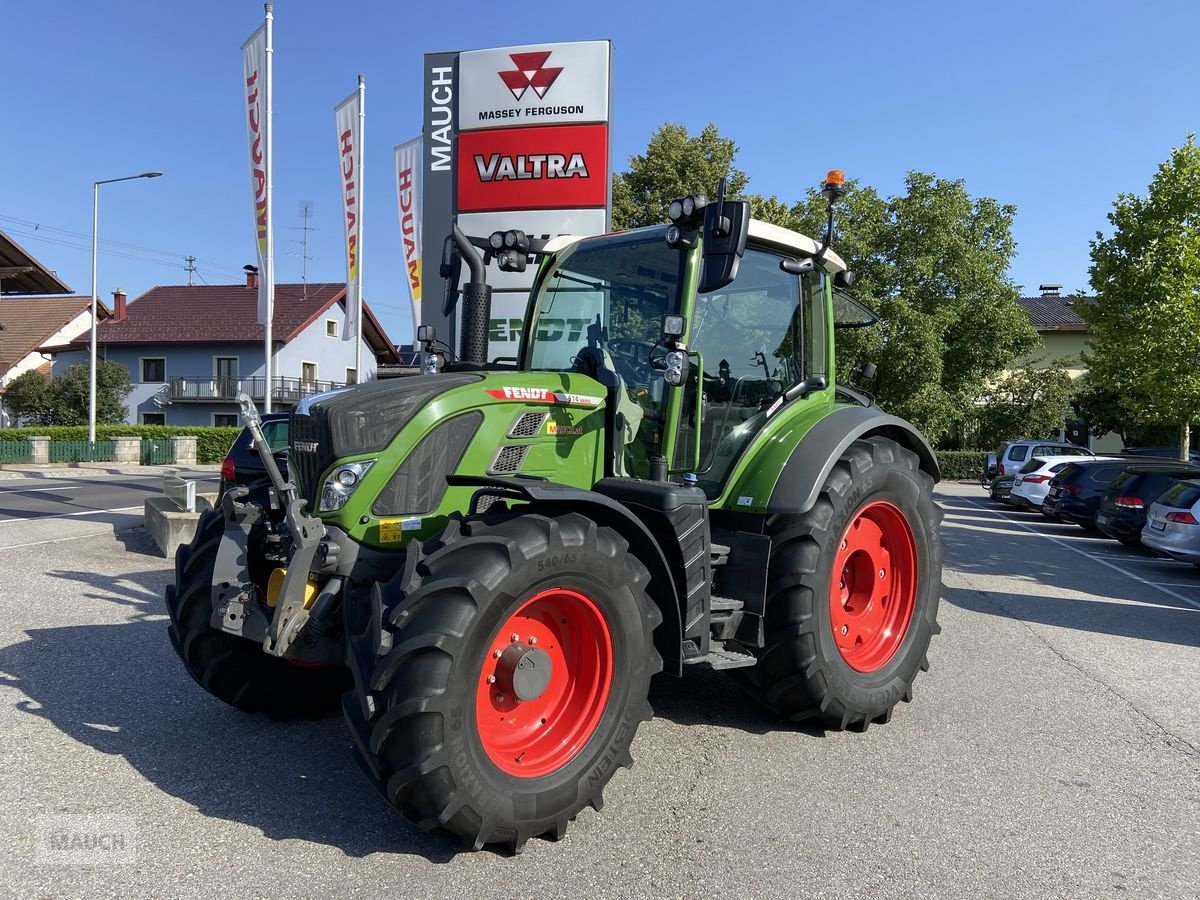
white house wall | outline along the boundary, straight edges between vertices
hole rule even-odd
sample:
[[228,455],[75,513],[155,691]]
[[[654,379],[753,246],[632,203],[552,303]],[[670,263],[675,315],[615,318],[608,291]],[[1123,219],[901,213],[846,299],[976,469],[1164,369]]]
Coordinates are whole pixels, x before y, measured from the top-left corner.
[[[54,346],[66,344],[90,329],[91,315],[89,310],[84,310],[43,342],[43,345]],[[34,350],[0,376],[0,388],[7,387],[12,380],[29,371],[36,370],[51,360]],[[0,407],[0,425],[7,427],[15,424],[6,409]]]

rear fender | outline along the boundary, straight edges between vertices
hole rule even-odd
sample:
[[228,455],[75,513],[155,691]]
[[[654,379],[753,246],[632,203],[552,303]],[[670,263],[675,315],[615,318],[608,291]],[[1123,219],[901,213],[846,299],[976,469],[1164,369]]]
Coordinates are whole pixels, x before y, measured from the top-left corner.
[[874,407],[847,406],[837,408],[814,424],[793,451],[783,468],[770,496],[766,509],[769,513],[804,513],[811,509],[834,466],[853,441],[876,436],[890,438],[915,453],[920,461],[920,467],[936,481],[940,481],[940,471],[934,451],[915,426],[903,419],[886,414]]
[[654,632],[655,646],[663,660],[665,672],[682,675],[682,629],[679,598],[675,582],[663,551],[649,529],[627,509],[615,500],[592,491],[542,480],[518,478],[460,476],[449,476],[447,480],[451,486],[472,486],[484,489],[481,493],[526,501],[536,505],[541,512],[547,509],[578,512],[589,517],[598,524],[615,530],[628,542],[631,551],[647,568],[651,577],[646,591],[662,613],[662,623]]

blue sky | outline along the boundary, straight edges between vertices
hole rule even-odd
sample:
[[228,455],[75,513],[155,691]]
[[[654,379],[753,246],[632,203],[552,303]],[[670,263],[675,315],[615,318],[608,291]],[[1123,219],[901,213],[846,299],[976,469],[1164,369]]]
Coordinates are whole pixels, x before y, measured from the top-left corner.
[[[1144,191],[1156,167],[1200,122],[1195,42],[1200,31],[1200,5],[1194,2],[836,3],[651,3],[640,2],[505,4],[276,1],[275,176],[278,279],[299,281],[300,202],[314,205],[309,278],[334,281],[343,279],[332,108],[367,75],[367,139],[364,256],[365,295],[397,342],[408,340],[409,325],[391,166],[391,147],[420,132],[422,53],[601,37],[614,40],[613,162],[619,170],[663,121],[681,122],[694,132],[711,120],[740,145],[739,161],[754,191],[793,200],[834,166],[886,193],[900,189],[906,171],[916,169],[965,180],[969,191],[1016,205],[1018,253],[1010,275],[1031,294],[1045,280],[1076,290],[1087,286],[1088,244],[1120,191]],[[8,3],[3,4],[6,38],[0,78],[6,114],[0,149],[0,225],[81,293],[90,291],[91,182],[157,168],[164,178],[102,187],[100,237],[141,248],[101,245],[100,290],[106,297],[117,286],[136,296],[155,284],[186,283],[182,255],[196,255],[200,276],[211,283],[235,281],[254,254],[240,82],[240,44],[263,19],[258,1]]]

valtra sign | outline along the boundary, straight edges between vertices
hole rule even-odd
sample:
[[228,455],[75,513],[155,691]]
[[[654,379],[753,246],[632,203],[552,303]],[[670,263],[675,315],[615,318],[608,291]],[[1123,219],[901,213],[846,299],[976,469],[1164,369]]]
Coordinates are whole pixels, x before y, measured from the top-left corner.
[[608,187],[607,146],[607,125],[597,124],[466,132],[460,133],[458,148],[458,210],[462,212],[602,207],[606,204]]

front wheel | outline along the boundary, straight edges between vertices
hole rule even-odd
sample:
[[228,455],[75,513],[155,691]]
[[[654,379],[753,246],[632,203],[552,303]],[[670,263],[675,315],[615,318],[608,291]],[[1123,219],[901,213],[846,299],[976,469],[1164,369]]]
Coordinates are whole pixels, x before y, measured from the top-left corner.
[[921,470],[916,455],[888,438],[874,437],[854,442],[833,467],[813,508],[804,514],[774,516],[768,523],[773,542],[769,565],[764,644],[757,667],[745,671],[753,695],[778,714],[795,722],[816,717],[826,727],[865,729],[870,722],[887,722],[897,702],[911,699],[914,679],[928,664],[926,655],[931,637],[940,630],[936,622],[944,550],[939,531],[942,514],[932,497],[933,480]]
[[601,791],[619,765],[631,766],[629,747],[639,723],[652,715],[647,701],[649,680],[662,667],[650,635],[662,616],[644,591],[650,576],[617,533],[575,513],[547,515],[526,511],[452,521],[443,537],[410,552],[404,571],[386,585],[375,585],[371,599],[347,620],[356,691],[343,702],[360,764],[387,799],[422,828],[449,832],[473,850],[497,842],[518,852],[528,838],[548,833],[558,839],[583,805],[601,806]]

